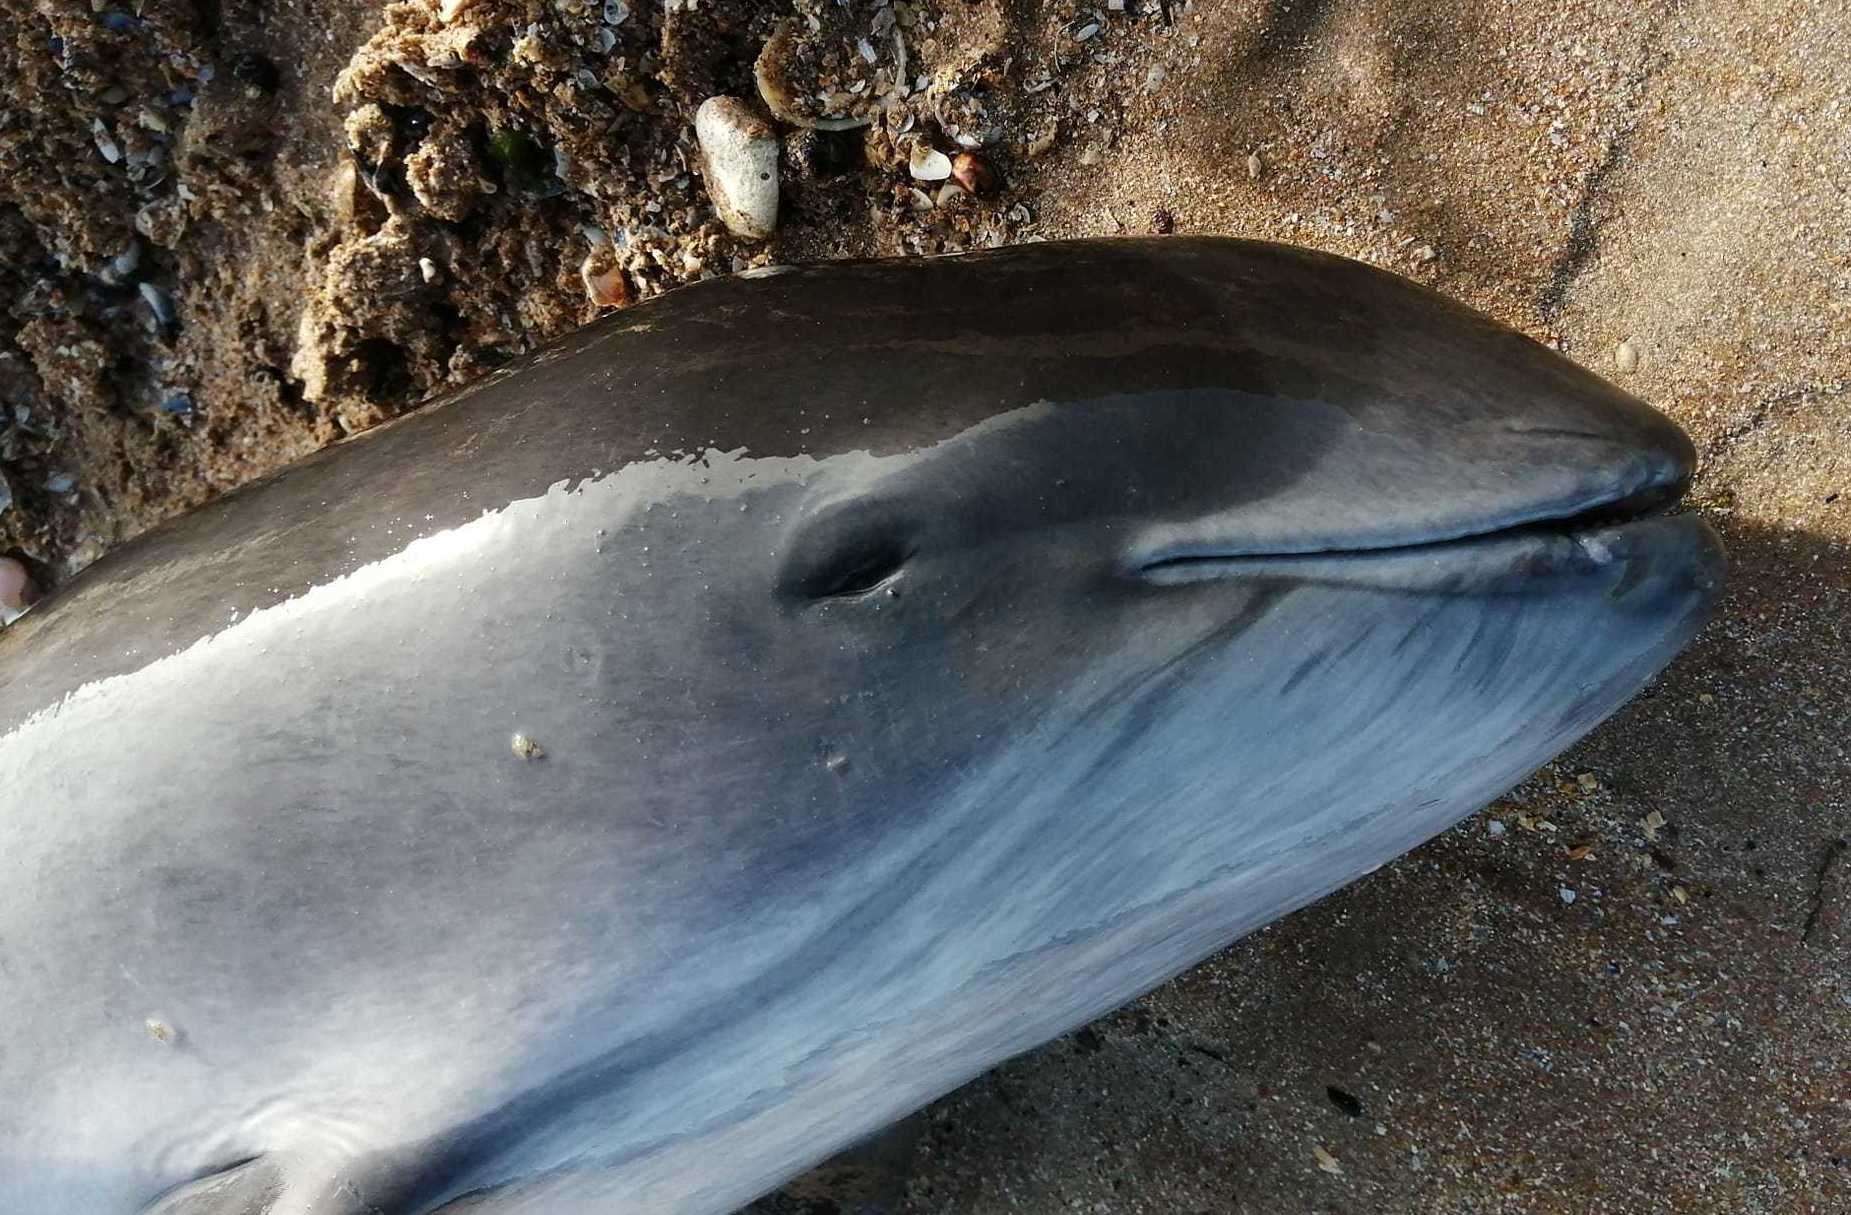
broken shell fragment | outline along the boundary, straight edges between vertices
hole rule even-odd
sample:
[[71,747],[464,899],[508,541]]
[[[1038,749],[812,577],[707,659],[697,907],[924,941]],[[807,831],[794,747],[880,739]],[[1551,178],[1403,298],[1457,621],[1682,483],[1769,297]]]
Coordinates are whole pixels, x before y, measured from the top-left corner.
[[[857,32],[844,39],[857,20],[847,7],[824,6],[821,13],[800,21],[788,16],[782,20],[754,62],[754,77],[761,100],[774,118],[793,127],[838,132],[868,126],[880,118],[887,101],[903,96],[909,74],[908,57],[901,31],[890,20],[884,30],[892,36],[875,41]],[[817,71],[834,53],[834,68],[847,70],[855,79],[837,78],[826,88]],[[876,19],[876,33],[883,28]]]
[[914,141],[909,150],[909,171],[914,179],[922,181],[942,181],[951,177],[953,170],[951,159],[922,141]]
[[724,225],[736,235],[753,241],[769,237],[777,226],[779,195],[779,141],[771,125],[738,98],[719,96],[705,100],[695,114],[695,132],[702,153],[707,190]]

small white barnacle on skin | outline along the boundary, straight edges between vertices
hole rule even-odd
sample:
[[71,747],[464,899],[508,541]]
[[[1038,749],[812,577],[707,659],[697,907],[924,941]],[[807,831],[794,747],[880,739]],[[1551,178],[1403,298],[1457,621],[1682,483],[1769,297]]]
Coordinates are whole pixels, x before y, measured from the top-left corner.
[[527,735],[517,732],[512,736],[511,747],[514,754],[521,759],[530,761],[545,757],[545,751],[539,744]]
[[159,1017],[148,1017],[144,1023],[144,1028],[149,1038],[158,1043],[168,1046],[177,1045],[180,1036],[177,1028],[171,1023]]

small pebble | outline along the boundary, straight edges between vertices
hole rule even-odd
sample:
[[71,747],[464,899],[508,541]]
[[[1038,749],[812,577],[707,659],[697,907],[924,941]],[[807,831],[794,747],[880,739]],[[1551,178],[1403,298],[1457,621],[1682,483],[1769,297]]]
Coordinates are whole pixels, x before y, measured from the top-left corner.
[[439,275],[439,269],[434,261],[427,257],[422,257],[417,260],[422,280],[427,283],[435,282]]
[[1329,1151],[1321,1145],[1313,1145],[1313,1153],[1319,1170],[1332,1175],[1343,1175],[1343,1169],[1337,1158]]
[[1637,348],[1631,340],[1623,340],[1617,345],[1614,355],[1616,367],[1620,372],[1630,374],[1637,370],[1639,363],[1639,353]]
[[971,151],[962,151],[951,162],[951,177],[968,193],[981,197],[994,193],[998,187],[998,178],[994,169],[985,158]]
[[953,166],[951,159],[922,141],[914,141],[909,151],[909,172],[915,180],[936,182],[946,180],[952,176]]
[[544,758],[545,750],[535,741],[522,733],[515,733],[511,741],[511,748],[514,754],[523,760],[529,761]]
[[37,592],[29,572],[21,562],[11,557],[0,557],[0,624],[9,623],[37,600]]
[[45,483],[45,489],[49,492],[55,494],[63,494],[68,493],[75,488],[76,483],[75,479],[70,473],[58,472],[49,475]]
[[738,98],[719,96],[706,99],[695,113],[696,136],[703,155],[706,188],[724,225],[736,235],[749,240],[767,239],[775,230],[778,222],[779,191],[778,168],[780,149],[776,132],[765,120]]
[[1493,819],[1487,825],[1487,834],[1492,838],[1499,838],[1504,836],[1507,832],[1506,825],[1500,820]]
[[1430,245],[1421,245],[1413,250],[1412,256],[1416,262],[1427,263],[1434,261],[1438,255],[1434,247]]
[[1566,887],[1560,887],[1558,893],[1561,900],[1565,905],[1572,905],[1576,900],[1578,896],[1576,889]]
[[621,268],[612,263],[602,251],[594,250],[581,265],[580,272],[589,300],[599,307],[622,308],[633,302],[633,295],[628,281]]
[[1248,154],[1246,161],[1246,169],[1250,180],[1258,180],[1262,173],[1264,165],[1257,152]]

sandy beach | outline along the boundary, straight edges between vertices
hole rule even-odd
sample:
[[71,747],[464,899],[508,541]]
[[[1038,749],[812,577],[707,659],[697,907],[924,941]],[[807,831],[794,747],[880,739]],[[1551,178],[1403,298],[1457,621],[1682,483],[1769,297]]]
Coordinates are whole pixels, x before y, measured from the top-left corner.
[[[1826,1213],[1851,1209],[1851,3],[1732,0],[1300,0],[1088,1],[578,0],[0,0],[0,547],[50,587],[149,526],[486,371],[600,314],[706,275],[783,262],[939,252],[1088,234],[1219,233],[1289,241],[1367,260],[1440,289],[1563,351],[1675,417],[1703,456],[1693,500],[1730,547],[1732,586],[1715,624],[1647,692],[1580,746],[1480,815],[1366,880],[1249,939],[1114,1016],[1001,1068],[927,1110],[903,1166],[903,1215],[1177,1212]],[[755,61],[835,113],[889,100],[865,128],[831,132],[781,122],[780,218],[769,240],[735,237],[715,218],[694,143],[694,109],[717,93],[758,101]],[[855,1200],[819,1183],[766,1202],[766,1211],[851,1212]],[[922,138],[965,159],[957,177],[919,180],[906,149]]]

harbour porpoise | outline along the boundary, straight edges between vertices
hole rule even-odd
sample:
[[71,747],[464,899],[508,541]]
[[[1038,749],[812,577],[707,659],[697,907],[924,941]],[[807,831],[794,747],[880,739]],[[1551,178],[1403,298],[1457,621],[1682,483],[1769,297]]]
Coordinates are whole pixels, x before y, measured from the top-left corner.
[[1693,447],[1673,422],[1555,352],[1421,286],[1358,262],[1273,243],[1171,238],[1052,242],[945,258],[830,264],[709,280],[616,314],[458,392],[202,507],[102,558],[0,636],[0,1210],[58,1215],[701,1215],[728,1211],[1004,1060],[1119,1006],[1235,939],[1371,871],[1485,805],[1627,702],[1694,635],[1718,595],[1723,556],[1708,526],[1673,507],[1692,475]]

